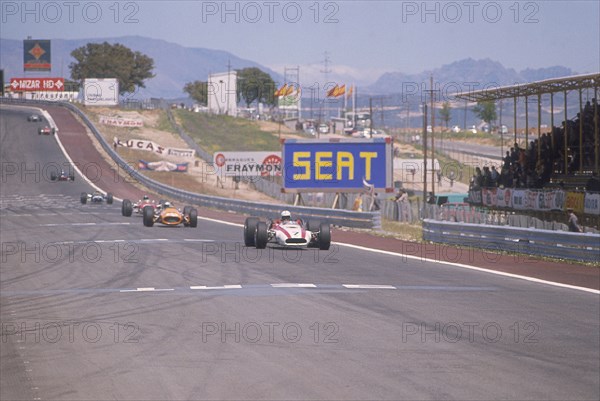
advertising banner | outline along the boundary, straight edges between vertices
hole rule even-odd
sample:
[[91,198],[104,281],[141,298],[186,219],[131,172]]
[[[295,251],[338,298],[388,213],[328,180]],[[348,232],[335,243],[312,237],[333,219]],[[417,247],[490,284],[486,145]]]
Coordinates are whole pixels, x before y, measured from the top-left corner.
[[512,201],[513,207],[514,209],[521,210],[526,209],[526,196],[527,192],[528,191],[524,190],[515,189],[512,193]]
[[12,92],[36,91],[40,92],[49,91],[49,92],[60,91],[64,90],[64,78],[11,78],[10,83],[10,87]]
[[486,206],[495,207],[497,203],[497,188],[484,188],[481,190],[482,198],[482,204]]
[[25,72],[32,71],[51,71],[51,40],[34,40],[28,39],[23,41],[24,46],[23,59],[23,68]]
[[312,191],[342,191],[363,192],[366,186],[373,186],[377,189],[384,189],[389,192],[393,191],[392,180],[393,169],[392,160],[392,139],[388,138],[364,139],[331,139],[327,141],[315,140],[283,140],[283,159],[284,187],[287,192]]
[[497,203],[497,207],[504,208],[511,208],[512,206],[512,189],[510,188],[498,188],[497,191],[496,195]]
[[138,139],[126,140],[121,140],[114,136],[113,141],[113,145],[117,147],[123,147],[132,149],[150,151],[158,154],[165,155],[182,157],[187,158],[193,158],[195,155],[195,150],[191,149],[187,149],[171,148],[164,147],[151,141]]
[[247,177],[254,176],[282,176],[282,165],[281,152],[218,152],[213,154],[213,159],[215,170],[218,175]]
[[138,168],[141,170],[163,171],[176,172],[188,172],[188,163],[174,163],[166,161],[148,162],[140,159],[138,163]]
[[565,209],[573,209],[575,213],[580,213],[584,212],[584,202],[585,194],[578,192],[567,192],[566,194]]
[[100,115],[99,118],[99,122],[106,125],[122,127],[143,127],[143,120],[136,118],[115,117]]
[[113,106],[118,105],[119,93],[119,84],[117,79],[111,78],[101,79],[89,78],[84,80],[83,89],[83,101],[86,106]]
[[584,201],[584,213],[589,214],[596,215],[600,215],[600,193],[586,193]]

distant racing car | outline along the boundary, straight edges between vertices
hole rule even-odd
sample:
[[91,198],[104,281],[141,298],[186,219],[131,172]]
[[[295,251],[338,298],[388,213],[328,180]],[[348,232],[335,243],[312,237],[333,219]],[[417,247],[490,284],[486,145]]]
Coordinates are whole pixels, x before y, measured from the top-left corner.
[[42,120],[40,116],[36,114],[32,114],[27,117],[27,121],[32,122],[40,122]]
[[160,223],[169,226],[176,226],[181,224],[185,227],[197,227],[197,210],[191,206],[187,206],[182,210],[177,209],[176,207],[172,206],[170,202],[166,201],[167,202],[159,202],[159,207],[153,207],[147,204],[142,210],[144,226],[151,227],[156,223]]
[[61,170],[60,174],[57,175],[55,171],[51,171],[50,177],[51,181],[74,181],[75,177],[73,173],[68,174],[63,170]]
[[108,204],[113,204],[113,197],[112,193],[107,193],[105,195],[98,191],[94,191],[96,192],[90,193],[82,192],[80,198],[82,204],[86,204],[89,200],[90,203],[101,203],[105,202]]
[[161,209],[161,203],[157,204],[155,200],[150,200],[148,196],[144,195],[143,199],[139,200],[135,203],[128,199],[124,199],[122,203],[122,215],[128,217],[135,213],[141,215],[143,214],[143,209],[147,206],[153,209]]
[[50,126],[45,126],[40,128],[39,127],[38,134],[41,135],[51,135],[55,134],[55,130],[49,127]]
[[326,250],[330,249],[331,239],[330,225],[319,221],[310,221],[305,225],[302,220],[291,221],[291,215],[289,211],[283,211],[280,219],[263,222],[257,217],[249,217],[245,220],[243,236],[245,245],[249,247],[253,246],[258,249],[262,249],[266,248],[267,243],[271,242],[283,247],[298,248],[316,247],[322,250]]

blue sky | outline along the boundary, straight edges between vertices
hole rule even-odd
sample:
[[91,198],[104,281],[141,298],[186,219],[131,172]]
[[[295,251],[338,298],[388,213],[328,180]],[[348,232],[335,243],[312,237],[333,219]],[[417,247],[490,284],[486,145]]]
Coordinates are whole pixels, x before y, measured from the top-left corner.
[[59,39],[109,37],[136,35],[162,39],[189,47],[201,47],[228,51],[240,57],[258,62],[282,73],[284,66],[300,66],[301,76],[322,79],[323,61],[328,51],[332,78],[341,77],[371,84],[383,72],[394,71],[416,73],[466,58],[490,58],[516,70],[563,65],[581,73],[600,71],[600,7],[598,1],[454,1],[432,2],[410,1],[252,1],[237,2],[205,1],[75,1],[26,2],[1,0],[0,37],[14,39],[36,38]]

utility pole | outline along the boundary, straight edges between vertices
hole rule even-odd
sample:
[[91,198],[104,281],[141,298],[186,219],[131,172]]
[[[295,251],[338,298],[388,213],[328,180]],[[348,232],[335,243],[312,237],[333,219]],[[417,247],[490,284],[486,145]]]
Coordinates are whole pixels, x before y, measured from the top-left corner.
[[427,105],[424,101],[422,106],[423,110],[423,150],[424,154],[423,175],[423,204],[424,218],[427,218],[427,157]]
[[369,129],[370,133],[370,138],[374,137],[373,136],[373,122],[372,105],[372,98],[369,98],[370,120],[369,118],[370,125]]
[[[324,74],[325,81],[323,84],[323,89],[328,83],[328,74],[332,72],[332,71],[329,66],[330,63],[329,52],[325,51],[324,54],[324,58],[323,63],[324,67],[320,72]],[[319,125],[321,122],[321,115],[319,115]],[[325,93],[324,100],[326,98],[326,94]],[[329,111],[326,112],[329,114]]]
[[430,94],[431,123],[431,153],[432,167],[431,171],[432,183],[431,182],[432,188],[432,194],[435,195],[435,166],[434,162],[435,158],[434,136],[435,114],[434,103],[436,90],[434,89],[433,82],[433,74],[430,77],[430,89],[425,91]]
[[226,100],[227,104],[226,109],[226,114],[229,115],[229,98],[230,92],[229,94],[230,88],[230,83],[231,85],[230,76],[231,66],[230,59],[228,59],[228,63],[227,65],[228,71],[226,89],[227,93],[226,96]]

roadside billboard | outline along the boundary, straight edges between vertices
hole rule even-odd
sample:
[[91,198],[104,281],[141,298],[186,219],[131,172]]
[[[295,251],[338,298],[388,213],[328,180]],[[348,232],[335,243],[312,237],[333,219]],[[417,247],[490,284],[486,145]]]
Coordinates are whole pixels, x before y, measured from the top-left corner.
[[217,175],[226,176],[239,176],[243,177],[256,176],[282,176],[281,152],[215,152],[213,156],[214,167]]
[[23,55],[23,69],[25,72],[34,71],[51,71],[51,40],[34,40],[28,39],[23,41],[24,48]]
[[284,178],[283,185],[286,192],[363,192],[372,185],[376,189],[393,192],[393,148],[392,137],[369,139],[348,139],[312,140],[290,139],[282,141],[283,149],[283,172]]
[[83,90],[83,101],[86,106],[113,106],[118,105],[119,93],[119,87],[118,80],[114,78],[99,79],[93,78],[84,79]]

